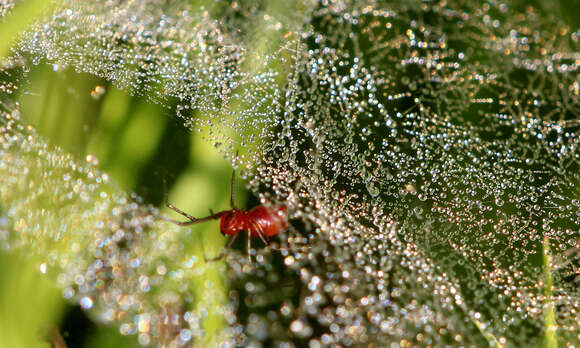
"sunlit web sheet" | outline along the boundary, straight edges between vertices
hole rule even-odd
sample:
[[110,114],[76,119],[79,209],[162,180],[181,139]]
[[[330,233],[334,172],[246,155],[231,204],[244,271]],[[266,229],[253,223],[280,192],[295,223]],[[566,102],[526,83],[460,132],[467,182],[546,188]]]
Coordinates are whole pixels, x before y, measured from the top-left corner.
[[[397,343],[403,346],[481,345],[537,345],[556,337],[562,345],[579,345],[578,243],[580,222],[578,132],[579,126],[578,29],[562,23],[545,10],[493,2],[468,4],[408,2],[388,6],[371,2],[295,3],[287,7],[240,2],[197,8],[170,1],[70,1],[57,8],[52,16],[28,31],[1,73],[3,91],[0,170],[3,213],[11,226],[1,235],[6,248],[25,248],[45,256],[66,296],[78,301],[99,320],[117,321],[123,334],[138,334],[142,343],[190,344],[205,337],[201,328],[207,308],[189,308],[193,294],[186,280],[206,267],[195,256],[179,254],[181,229],[155,220],[156,210],[110,187],[108,176],[54,148],[18,122],[19,107],[9,97],[24,82],[29,64],[54,64],[56,70],[66,67],[101,77],[123,89],[164,105],[177,99],[177,113],[191,131],[201,132],[250,179],[250,189],[264,200],[288,205],[293,225],[281,239],[283,253],[261,248],[250,265],[243,254],[232,251],[223,266],[233,289],[227,306],[215,310],[227,318],[229,326],[219,338],[232,344],[353,345]],[[81,254],[62,253],[58,243],[64,243]]]

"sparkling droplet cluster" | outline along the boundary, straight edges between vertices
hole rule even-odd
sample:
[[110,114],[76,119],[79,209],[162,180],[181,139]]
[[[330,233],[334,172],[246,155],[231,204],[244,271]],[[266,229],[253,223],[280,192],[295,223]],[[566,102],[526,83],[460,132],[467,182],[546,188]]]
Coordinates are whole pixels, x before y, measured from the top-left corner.
[[[18,106],[3,107],[0,167],[3,215],[11,227],[0,234],[4,245],[47,251],[47,265],[56,270],[65,296],[76,299],[84,308],[96,308],[99,320],[119,322],[122,334],[137,334],[142,344],[187,344],[204,336],[200,324],[210,310],[223,315],[229,326],[223,337],[227,344],[325,347],[366,345],[433,346],[539,345],[553,330],[563,345],[574,346],[580,342],[579,242],[580,238],[579,151],[580,107],[578,31],[533,8],[492,1],[459,5],[452,2],[429,3],[412,1],[387,6],[372,2],[324,1],[299,7],[296,14],[237,1],[223,8],[200,9],[164,1],[71,2],[29,32],[14,54],[45,61],[96,75],[163,105],[178,99],[177,113],[192,131],[201,131],[226,155],[233,157],[235,146],[246,150],[240,159],[252,189],[263,202],[283,202],[290,208],[292,228],[280,238],[281,250],[254,249],[251,262],[233,250],[227,258],[227,274],[231,287],[229,305],[222,308],[189,308],[193,297],[188,279],[203,274],[203,266],[180,248],[179,229],[154,221],[155,210],[114,190],[104,174],[49,147],[16,122]],[[18,87],[9,83],[13,67],[6,66],[0,88],[4,95]]]
[[2,17],[6,16],[6,14],[10,13],[10,12],[14,7],[14,2],[11,0],[3,0],[1,1],[0,2],[0,17]]

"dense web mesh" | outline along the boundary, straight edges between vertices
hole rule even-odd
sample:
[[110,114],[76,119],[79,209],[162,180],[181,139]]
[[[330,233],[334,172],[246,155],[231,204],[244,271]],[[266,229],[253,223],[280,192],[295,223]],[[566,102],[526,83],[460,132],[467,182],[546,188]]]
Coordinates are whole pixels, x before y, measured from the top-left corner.
[[[217,339],[229,344],[299,346],[394,344],[401,346],[466,346],[539,344],[556,338],[563,345],[575,346],[580,342],[580,304],[578,259],[580,214],[578,41],[580,33],[538,9],[495,2],[452,3],[308,2],[283,5],[251,2],[218,3],[202,8],[161,0],[64,2],[50,17],[28,30],[2,70],[2,109],[0,164],[3,229],[1,235],[3,248],[26,248],[46,257],[46,267],[55,271],[67,297],[73,298],[100,320],[117,322],[123,334],[138,334],[141,344],[186,344],[204,339],[202,324],[209,310],[224,316],[229,326]],[[223,267],[230,282],[229,304],[218,308],[191,307],[196,295],[187,279],[204,273],[204,263],[182,251],[184,230],[156,220],[157,210],[142,204],[139,198],[119,192],[91,163],[82,164],[46,142],[19,122],[19,106],[10,96],[25,83],[28,65],[43,63],[96,75],[126,90],[167,106],[177,100],[177,114],[191,131],[201,132],[250,179],[250,188],[265,203],[285,203],[289,208],[292,228],[280,238],[281,253],[268,248],[253,250],[251,263],[242,253],[231,251]],[[79,252],[59,253],[57,244]]]

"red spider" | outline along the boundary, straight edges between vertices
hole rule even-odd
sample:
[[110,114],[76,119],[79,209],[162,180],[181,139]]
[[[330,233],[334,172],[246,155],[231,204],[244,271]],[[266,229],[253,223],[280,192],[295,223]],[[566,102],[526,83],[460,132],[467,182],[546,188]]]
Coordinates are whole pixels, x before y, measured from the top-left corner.
[[[236,207],[234,202],[235,170],[232,174],[230,204],[232,209],[214,213],[210,210],[211,215],[201,218],[196,218],[184,212],[170,203],[166,200],[166,206],[171,209],[187,218],[190,221],[179,221],[163,217],[161,219],[181,226],[185,226],[216,219],[220,219],[220,230],[222,234],[232,236],[229,241],[226,248],[230,248],[233,244],[240,232],[245,231],[247,238],[247,250],[249,258],[251,246],[251,237],[258,237],[267,245],[269,244],[267,238],[288,230],[288,217],[286,205],[270,206],[259,205],[248,211]],[[217,258],[209,259],[205,261],[215,261],[221,259],[224,255],[223,250]]]

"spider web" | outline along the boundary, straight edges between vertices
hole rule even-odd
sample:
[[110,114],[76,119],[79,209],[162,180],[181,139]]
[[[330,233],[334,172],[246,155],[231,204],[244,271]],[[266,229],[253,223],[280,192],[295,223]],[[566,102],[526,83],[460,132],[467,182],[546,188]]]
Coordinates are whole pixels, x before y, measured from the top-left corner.
[[[242,254],[231,252],[226,272],[232,291],[227,305],[216,309],[229,323],[221,340],[245,345],[276,344],[320,346],[398,343],[402,345],[536,345],[554,338],[566,346],[580,342],[577,250],[580,224],[578,132],[579,126],[578,29],[560,23],[550,10],[492,2],[455,3],[301,2],[286,6],[242,1],[199,8],[169,1],[70,1],[26,33],[2,71],[4,95],[2,124],[1,193],[11,228],[1,235],[6,248],[30,248],[46,257],[65,293],[104,321],[118,321],[123,334],[138,334],[142,343],[182,345],[203,338],[203,310],[186,307],[193,301],[187,277],[202,271],[191,255],[180,254],[179,229],[155,222],[157,211],[111,186],[107,175],[54,149],[18,121],[19,106],[8,97],[26,77],[27,65],[46,62],[99,76],[125,90],[165,106],[178,99],[177,114],[191,131],[201,132],[250,179],[250,189],[265,202],[284,202],[291,213],[292,228],[281,237],[282,254],[258,249],[251,265]],[[81,256],[58,253],[59,242],[79,251]],[[24,221],[43,221],[32,226]]]

